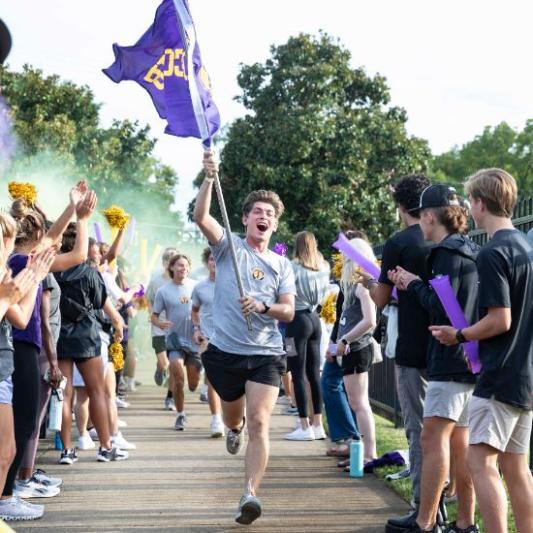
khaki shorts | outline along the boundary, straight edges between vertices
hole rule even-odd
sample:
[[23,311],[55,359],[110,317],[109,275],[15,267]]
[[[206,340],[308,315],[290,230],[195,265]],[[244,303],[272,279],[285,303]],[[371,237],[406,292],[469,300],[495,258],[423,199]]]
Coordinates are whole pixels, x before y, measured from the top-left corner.
[[530,444],[530,437],[532,426],[533,414],[531,410],[520,409],[493,399],[486,399],[473,396],[470,403],[470,444],[487,444],[502,452],[518,454],[527,454]]
[[426,393],[423,415],[424,418],[437,417],[453,420],[460,427],[468,427],[469,423],[469,411],[468,407],[475,385],[468,383],[453,382],[429,381]]

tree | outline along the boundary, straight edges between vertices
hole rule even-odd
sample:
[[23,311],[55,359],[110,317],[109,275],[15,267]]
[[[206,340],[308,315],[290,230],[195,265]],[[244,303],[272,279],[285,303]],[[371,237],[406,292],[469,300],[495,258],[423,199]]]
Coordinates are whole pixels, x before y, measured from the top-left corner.
[[35,167],[35,162],[45,161],[62,169],[77,178],[87,178],[99,195],[99,206],[105,206],[114,203],[122,205],[133,213],[138,220],[163,220],[168,224],[181,225],[180,214],[168,211],[174,199],[173,191],[178,179],[172,168],[161,163],[153,154],[155,143],[148,126],[141,127],[137,122],[126,121],[116,121],[108,128],[99,127],[99,105],[88,87],[62,81],[57,75],[45,76],[41,71],[26,65],[19,74],[0,66],[2,94],[11,109],[18,146],[16,161],[12,168],[13,173],[21,167]]
[[503,122],[494,127],[487,126],[482,133],[469,142],[460,147],[456,146],[449,151],[435,157],[431,164],[433,172],[439,180],[454,183],[461,186],[465,178],[482,168],[497,167],[505,169],[514,176],[517,181],[520,194],[525,197],[533,195],[533,119],[529,119],[522,131],[510,127],[507,123]]
[[232,123],[223,139],[222,162],[222,183],[233,228],[241,228],[241,206],[246,194],[253,189],[273,189],[280,195],[286,207],[286,213],[281,221],[277,239],[291,241],[295,233],[305,228],[315,233],[324,252],[342,227],[354,226],[365,230],[377,244],[397,228],[395,210],[390,195],[390,185],[393,177],[408,173],[424,171],[430,153],[426,142],[406,134],[407,114],[402,108],[389,106],[389,92],[384,76],[368,76],[362,68],[353,69],[350,65],[350,53],[334,39],[322,32],[317,37],[305,34],[290,38],[286,44],[271,47],[271,57],[263,64],[243,65],[237,80],[243,92],[237,99],[246,107],[246,115]]

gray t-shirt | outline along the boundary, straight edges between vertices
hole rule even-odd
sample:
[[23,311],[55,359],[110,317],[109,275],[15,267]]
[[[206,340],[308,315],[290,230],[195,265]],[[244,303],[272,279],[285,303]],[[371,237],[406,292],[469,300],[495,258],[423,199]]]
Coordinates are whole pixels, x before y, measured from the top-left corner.
[[49,323],[51,328],[52,336],[54,343],[57,344],[59,337],[61,324],[60,303],[60,299],[61,293],[60,288],[54,275],[52,274],[48,274],[43,281],[42,284],[43,291],[50,291],[50,306]]
[[[356,285],[352,285],[344,294],[344,300],[342,314],[339,323],[337,338],[337,343],[341,338],[341,337],[354,328],[363,318],[362,308],[360,299],[356,296]],[[350,343],[350,351],[357,351],[371,344],[372,340],[372,333],[368,331],[354,341]]]
[[163,311],[165,311],[166,319],[173,323],[171,328],[166,331],[167,343],[167,350],[172,351],[180,348],[184,348],[194,352],[198,352],[198,346],[192,341],[193,331],[193,327],[191,318],[192,302],[192,293],[197,282],[188,278],[181,286],[173,281],[169,281],[157,291],[153,308],[153,312],[159,315]]
[[208,339],[212,338],[213,330],[213,305],[214,297],[215,281],[208,278],[195,285],[192,294],[192,302],[194,306],[200,309],[200,328],[203,335]]
[[14,370],[14,352],[11,327],[10,323],[4,318],[0,323],[0,381],[3,381],[11,376]]
[[320,271],[315,271],[304,267],[293,261],[292,266],[294,271],[297,294],[295,300],[295,310],[310,310],[314,311],[318,305],[322,303],[329,291],[329,269]]
[[[146,290],[146,297],[152,309],[153,309],[157,291],[165,284],[169,281],[164,275],[162,270],[153,274]],[[152,324],[151,329],[151,333],[152,337],[159,336],[163,336],[166,334],[165,331]],[[158,317],[162,320],[166,320],[166,316],[164,310]]]
[[[229,249],[229,243],[225,232],[218,245],[210,245],[217,268],[215,288],[214,308],[218,314],[214,327],[214,332],[210,342],[220,350],[229,353],[248,356],[259,355],[280,355],[285,354],[277,320],[266,315],[254,313],[251,315],[252,331],[248,330],[246,319],[242,312],[239,301],[240,297]],[[259,253],[249,246],[246,241],[233,234],[232,237],[236,251],[238,265],[245,293],[269,305],[276,303],[281,294],[296,294],[294,274],[289,260],[269,250]]]

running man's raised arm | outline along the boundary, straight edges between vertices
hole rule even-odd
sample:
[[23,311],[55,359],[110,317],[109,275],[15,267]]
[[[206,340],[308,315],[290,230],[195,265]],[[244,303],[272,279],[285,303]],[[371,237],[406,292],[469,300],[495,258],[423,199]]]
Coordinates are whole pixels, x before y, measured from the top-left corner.
[[223,227],[209,214],[212,197],[212,191],[215,174],[218,173],[218,162],[215,160],[213,152],[205,151],[203,162],[205,176],[195,201],[194,215],[194,220],[211,245],[215,245],[219,243],[223,236]]

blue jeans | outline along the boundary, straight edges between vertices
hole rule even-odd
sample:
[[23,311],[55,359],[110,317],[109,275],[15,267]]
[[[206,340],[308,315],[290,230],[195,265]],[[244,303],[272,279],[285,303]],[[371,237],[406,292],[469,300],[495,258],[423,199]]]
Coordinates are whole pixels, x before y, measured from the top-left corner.
[[323,367],[321,379],[321,383],[324,405],[329,428],[330,437],[332,441],[351,438],[359,434],[355,414],[350,407],[344,385],[343,381],[342,368],[335,362],[330,363],[326,360]]

